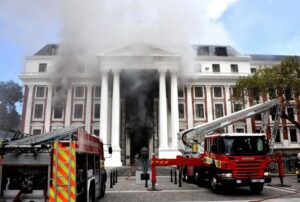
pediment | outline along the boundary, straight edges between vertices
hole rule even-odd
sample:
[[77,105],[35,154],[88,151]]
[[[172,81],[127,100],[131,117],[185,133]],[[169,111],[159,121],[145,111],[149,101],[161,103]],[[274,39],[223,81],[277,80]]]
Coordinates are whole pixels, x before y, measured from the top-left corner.
[[134,44],[132,45],[126,46],[121,48],[106,52],[103,54],[100,55],[102,56],[145,56],[179,56],[175,53],[153,45],[147,44]]

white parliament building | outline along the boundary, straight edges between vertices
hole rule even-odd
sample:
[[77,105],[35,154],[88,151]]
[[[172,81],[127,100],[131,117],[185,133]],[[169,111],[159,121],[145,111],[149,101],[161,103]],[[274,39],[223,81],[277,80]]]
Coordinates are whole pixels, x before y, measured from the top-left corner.
[[[27,56],[25,67],[19,78],[25,83],[21,130],[25,133],[38,134],[56,130],[68,125],[82,126],[89,133],[99,136],[105,144],[111,144],[113,151],[112,157],[106,159],[106,166],[113,166],[130,165],[142,146],[149,147],[149,155],[155,154],[161,157],[174,157],[178,154],[177,145],[177,132],[190,128],[249,106],[249,102],[244,105],[230,100],[230,96],[232,88],[239,77],[252,74],[262,65],[272,65],[280,63],[286,56],[272,55],[252,55],[242,54],[230,46],[199,45],[193,47],[196,53],[195,63],[193,71],[179,71],[181,56],[174,52],[146,44],[135,44],[99,55],[95,54],[99,67],[96,72],[82,71],[72,74],[71,82],[66,91],[66,101],[63,107],[54,106],[53,98],[56,92],[56,88],[51,79],[57,54],[58,44],[48,44],[31,56]],[[275,148],[291,154],[299,152],[300,144],[299,131],[289,121],[281,121],[281,126],[275,141]],[[261,128],[261,118],[257,116],[224,128],[224,132],[258,132]],[[289,115],[299,122],[300,111],[295,115],[295,107],[286,108]],[[270,117],[270,127],[272,127],[272,117]]]

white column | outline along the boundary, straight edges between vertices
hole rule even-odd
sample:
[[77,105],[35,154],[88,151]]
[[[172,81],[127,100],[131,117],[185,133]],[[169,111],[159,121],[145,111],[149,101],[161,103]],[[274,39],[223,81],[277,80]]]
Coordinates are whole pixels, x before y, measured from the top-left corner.
[[71,111],[72,107],[72,87],[73,89],[72,85],[67,91],[66,109],[65,118],[65,126],[69,126],[71,123],[71,119],[72,115],[71,113],[72,109]]
[[113,154],[112,158],[113,162],[111,162],[111,166],[120,166],[122,165],[121,160],[120,138],[120,80],[119,75],[120,71],[118,70],[114,70],[113,73],[114,78],[113,79],[113,89],[112,108],[112,127],[111,129],[112,133],[112,137],[111,141],[112,141]]
[[207,118],[208,122],[213,120],[213,116],[212,103],[211,89],[211,85],[206,85],[206,89],[207,105],[207,116],[208,116]]
[[51,115],[53,114],[51,114],[52,102],[52,96],[53,90],[52,85],[49,84],[48,86],[47,95],[47,104],[45,112],[45,132],[50,132]]
[[168,148],[167,121],[167,107],[166,88],[166,70],[159,70],[159,113],[159,127],[160,143],[159,147],[160,149],[164,149]]
[[25,107],[26,107],[25,124],[24,129],[24,133],[30,133],[31,116],[31,115],[33,111],[32,109],[33,105],[33,93],[34,85],[28,85],[28,91],[27,106],[22,106]]
[[166,153],[169,151],[168,142],[168,130],[167,109],[167,105],[166,86],[166,71],[165,69],[161,69],[160,71],[159,69],[159,157],[168,157]]
[[178,91],[177,76],[176,72],[172,72],[171,75],[171,119],[172,131],[171,129],[172,135],[172,149],[178,150],[177,134],[179,131],[179,119],[178,100]]
[[[108,126],[107,128],[108,122],[108,72],[104,71],[105,72],[102,72],[101,91],[101,95],[100,114],[100,137],[102,140],[104,144],[108,144],[107,140],[108,132]],[[104,147],[105,150],[107,150],[107,147]]]
[[[230,86],[225,86],[225,93],[226,101],[225,99],[226,103],[226,107],[227,115],[232,113],[231,111],[232,107],[231,109],[230,93]],[[228,128],[228,133],[233,133],[233,126],[232,124],[226,127]]]
[[119,71],[114,71],[113,86],[113,91],[112,110],[112,145],[114,149],[116,149],[120,150],[120,108],[120,90],[119,75]]
[[190,85],[188,85],[186,86],[187,90],[187,115],[188,129],[193,128],[193,114],[192,99],[192,86]]
[[87,93],[86,108],[85,129],[87,132],[91,134],[91,124],[92,108],[92,85],[90,84],[88,85],[87,86]]

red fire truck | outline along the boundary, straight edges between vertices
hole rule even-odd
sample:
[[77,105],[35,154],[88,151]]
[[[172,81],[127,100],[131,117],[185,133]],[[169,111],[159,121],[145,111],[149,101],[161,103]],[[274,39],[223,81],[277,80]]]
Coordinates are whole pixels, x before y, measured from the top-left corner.
[[38,135],[25,136],[24,134],[15,135],[2,139],[1,151],[0,174],[0,181],[1,199],[7,201],[59,201],[94,201],[99,197],[103,197],[105,193],[105,186],[107,175],[104,166],[104,160],[103,143],[98,137],[86,133],[81,128],[73,127],[68,127],[57,131]]
[[152,159],[152,187],[155,188],[156,178],[155,166],[162,166],[175,165],[184,170],[184,175],[188,181],[194,181],[198,183],[205,181],[209,181],[210,186],[213,192],[219,192],[223,186],[249,186],[253,193],[260,193],[263,189],[264,183],[269,183],[271,180],[269,169],[269,163],[274,162],[279,163],[279,168],[280,176],[283,176],[283,168],[281,154],[269,154],[270,150],[269,143],[264,133],[254,134],[237,133],[229,134],[222,134],[215,132],[229,125],[252,116],[263,113],[263,130],[266,131],[269,118],[269,112],[271,108],[277,107],[270,145],[272,146],[274,133],[276,134],[282,108],[277,99],[275,99],[248,108],[185,131],[178,133],[179,150],[184,154],[174,159],[157,159],[154,155]]

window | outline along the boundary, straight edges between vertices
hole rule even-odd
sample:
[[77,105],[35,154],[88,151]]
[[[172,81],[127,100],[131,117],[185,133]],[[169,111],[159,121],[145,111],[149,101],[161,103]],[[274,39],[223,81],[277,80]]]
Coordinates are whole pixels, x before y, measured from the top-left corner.
[[275,142],[280,143],[281,141],[280,132],[278,129],[275,137]]
[[42,103],[38,104],[35,104],[34,109],[34,119],[43,119],[43,112],[44,104]]
[[184,119],[185,115],[184,105],[185,104],[181,103],[177,106],[179,107],[179,117],[180,119]]
[[234,73],[238,73],[238,65],[236,64],[231,64],[231,72]]
[[73,117],[75,119],[82,119],[83,117],[83,104],[74,104]]
[[259,114],[255,115],[255,120],[258,121],[262,121],[262,114]]
[[225,47],[217,47],[216,46],[215,51],[216,56],[227,56],[227,48]]
[[294,111],[293,107],[287,107],[287,113],[288,117],[292,120],[295,120],[294,115]]
[[101,135],[100,134],[100,133],[99,129],[93,129],[93,134],[97,136]]
[[84,98],[84,89],[86,89],[82,86],[79,86],[75,87],[74,97],[77,98]]
[[215,99],[216,98],[222,98],[222,88],[220,87],[213,87],[213,91]]
[[256,73],[256,68],[250,68],[251,73],[254,74]]
[[236,133],[244,133],[244,128],[236,128],[235,132],[236,130]]
[[184,86],[179,86],[178,89],[178,97],[179,97],[183,98],[184,96]]
[[32,135],[38,135],[42,133],[42,130],[40,129],[33,129],[32,131]]
[[297,142],[297,130],[294,128],[290,128],[289,131],[290,137],[290,141],[293,142]]
[[239,103],[235,103],[234,106],[234,112],[235,112],[239,111],[243,109],[243,105]]
[[194,89],[194,94],[195,98],[203,98],[203,88],[199,86],[195,86]]
[[37,87],[36,88],[36,96],[34,97],[39,98],[45,98],[45,87],[39,86]]
[[58,106],[54,106],[53,113],[53,119],[62,119],[63,118],[63,114],[64,108],[63,106],[57,105]]
[[223,111],[223,104],[215,104],[215,118],[219,118],[224,116]]
[[94,114],[93,112],[94,116],[94,119],[100,119],[100,104],[99,103],[95,103],[94,106]]
[[195,106],[195,113],[196,119],[204,119],[205,115],[204,117],[204,104],[202,104],[196,103]]
[[209,54],[209,47],[207,46],[201,46],[197,47],[197,55],[200,56],[208,56]]
[[94,89],[94,98],[100,98],[101,94],[101,87],[99,86],[95,86]]
[[47,63],[40,63],[39,66],[39,72],[46,72],[47,70]]
[[218,64],[212,64],[213,73],[214,72],[220,72],[220,65]]

